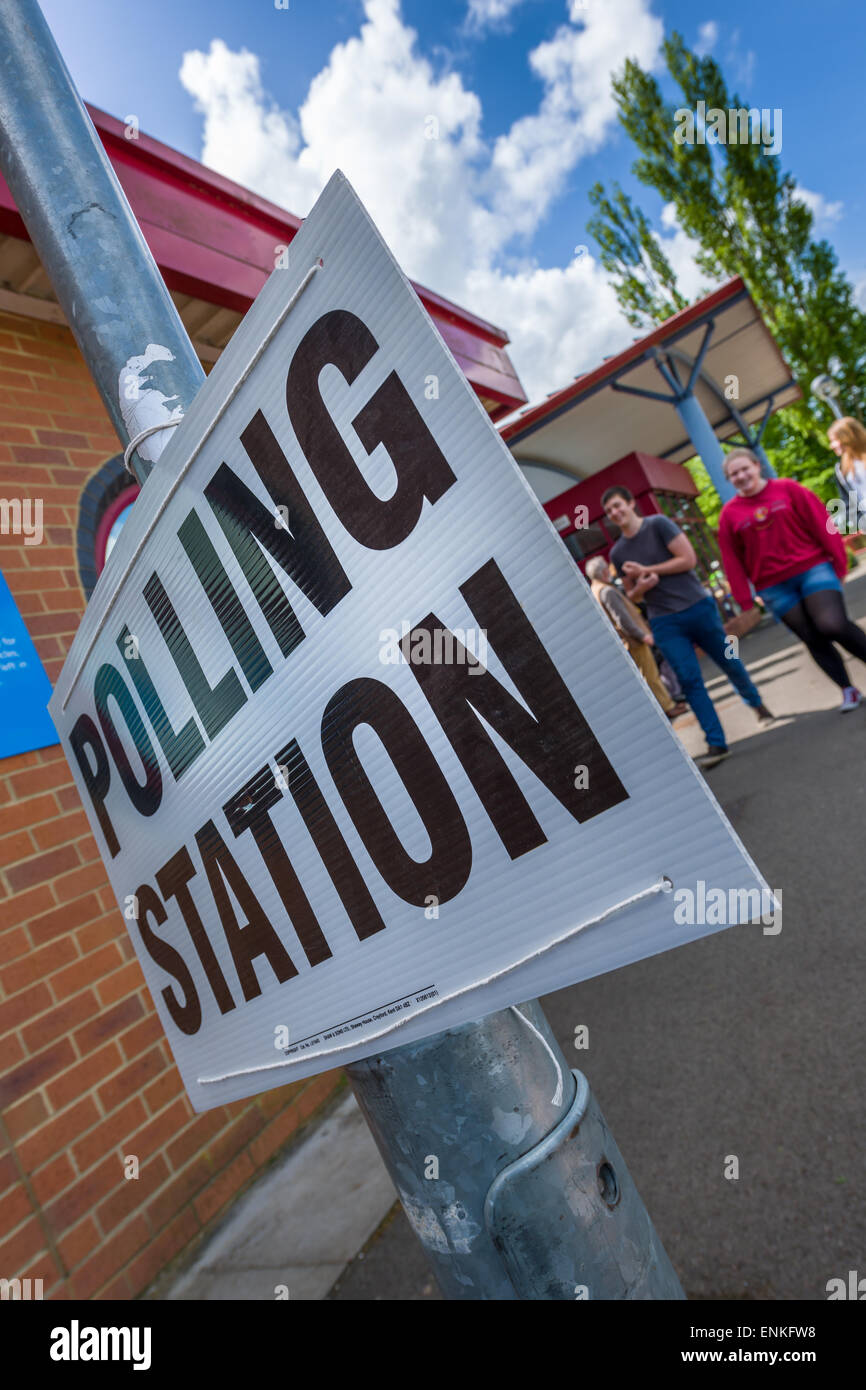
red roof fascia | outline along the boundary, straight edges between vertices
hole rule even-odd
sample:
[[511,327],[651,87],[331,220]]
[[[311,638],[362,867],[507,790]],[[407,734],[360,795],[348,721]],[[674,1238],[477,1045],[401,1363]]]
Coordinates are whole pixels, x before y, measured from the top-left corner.
[[[168,288],[244,314],[273,270],[278,247],[289,245],[303,220],[142,132],[127,140],[124,122],[88,104],[88,110]],[[413,286],[476,391],[501,402],[496,417],[511,411],[527,400],[506,351],[507,333],[425,287]],[[4,180],[0,176],[0,232],[27,240],[27,233]]]
[[744,291],[748,293],[742,277],[734,277],[709,295],[675,314],[650,333],[588,373],[584,374],[525,413],[501,430],[502,438],[509,440],[554,411],[610,378],[616,376],[629,364],[642,358],[650,347],[659,345]]

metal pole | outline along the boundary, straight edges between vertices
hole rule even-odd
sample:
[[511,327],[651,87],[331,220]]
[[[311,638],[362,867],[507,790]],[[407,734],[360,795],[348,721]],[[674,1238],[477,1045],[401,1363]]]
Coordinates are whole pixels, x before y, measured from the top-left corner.
[[[680,1286],[583,1078],[570,1072],[539,1006],[533,1002],[352,1065],[348,1070],[356,1093],[443,1289],[451,1297],[486,1299],[683,1298]],[[149,344],[163,349],[162,390],[187,408],[204,376],[192,346],[35,0],[0,5],[0,166],[121,439],[131,434],[121,386],[131,358],[146,358]],[[142,444],[137,475],[143,480],[165,443],[165,430]]]
[[[123,445],[144,427],[189,407],[205,375],[160,273],[36,0],[16,0],[0,4],[0,167]],[[142,483],[171,435],[166,429],[146,439],[133,456],[136,477]],[[156,371],[144,376],[155,362]]]
[[537,1000],[347,1066],[349,1078],[412,1225],[447,1298],[466,1300],[679,1300],[685,1295],[583,1075],[571,1072]]
[[735,490],[724,474],[724,452],[695,394],[686,394],[672,401],[676,410],[722,501],[726,501],[736,495]]

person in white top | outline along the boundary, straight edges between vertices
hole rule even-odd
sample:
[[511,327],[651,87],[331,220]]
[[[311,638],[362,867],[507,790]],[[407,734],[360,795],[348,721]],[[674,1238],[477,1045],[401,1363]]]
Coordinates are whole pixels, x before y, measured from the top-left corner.
[[845,493],[856,496],[859,512],[866,518],[866,427],[852,416],[836,419],[827,431],[830,447],[839,460],[836,469],[837,477]]

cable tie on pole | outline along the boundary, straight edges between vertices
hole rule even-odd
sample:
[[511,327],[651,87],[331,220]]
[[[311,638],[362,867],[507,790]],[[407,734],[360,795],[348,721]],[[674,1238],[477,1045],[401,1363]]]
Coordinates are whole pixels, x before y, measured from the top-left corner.
[[130,463],[131,455],[146,438],[164,429],[175,428],[180,424],[185,416],[181,415],[174,419],[154,424],[137,433],[130,441],[124,451],[123,460],[125,468],[133,477],[135,476]]

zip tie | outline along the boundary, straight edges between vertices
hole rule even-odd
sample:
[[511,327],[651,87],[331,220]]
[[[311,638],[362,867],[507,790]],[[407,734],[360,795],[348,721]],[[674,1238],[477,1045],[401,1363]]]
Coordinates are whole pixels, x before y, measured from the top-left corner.
[[[465,994],[492,983],[535,960],[580,932],[605,920],[616,913],[656,893],[672,891],[673,881],[666,875],[648,887],[613,905],[598,915],[569,929],[543,946],[481,981],[462,987],[448,995],[430,1002],[414,1013],[362,1039],[317,1052],[308,1052],[302,1056],[236,1070],[209,1077],[197,1077],[197,1083],[205,1085],[297,1065],[313,1059],[335,1056],[341,1052],[354,1049],[360,1041],[365,1045],[390,1036],[408,1023],[414,1023],[417,1019],[430,1010],[451,1002]],[[528,1019],[521,1015],[528,1024]]]
[[541,1032],[526,1015],[521,1012],[517,1006],[510,1006],[510,1010],[519,1017],[536,1036],[549,1055],[556,1069],[557,1075],[557,1084],[551,1102],[555,1107],[561,1107],[563,1098],[563,1081],[562,1070],[554,1052]]
[[[228,394],[187,459],[172,481],[156,513],[137,546],[114,591],[106,602],[102,616],[83,654],[60,706],[65,710],[86,663],[107,621],[108,616],[119,594],[127,574],[131,571],[163,514],[208,438],[250,375],[273,338],[319,269],[324,267],[320,258],[308,270],[303,279],[254,353],[245,369]],[[162,422],[158,429],[179,422]]]
[[142,441],[159,431],[170,428],[176,428],[184,417],[182,414],[171,420],[158,423],[148,427],[141,431],[132,438],[124,450],[123,461],[126,470],[136,477],[131,467],[130,460],[132,454]]

